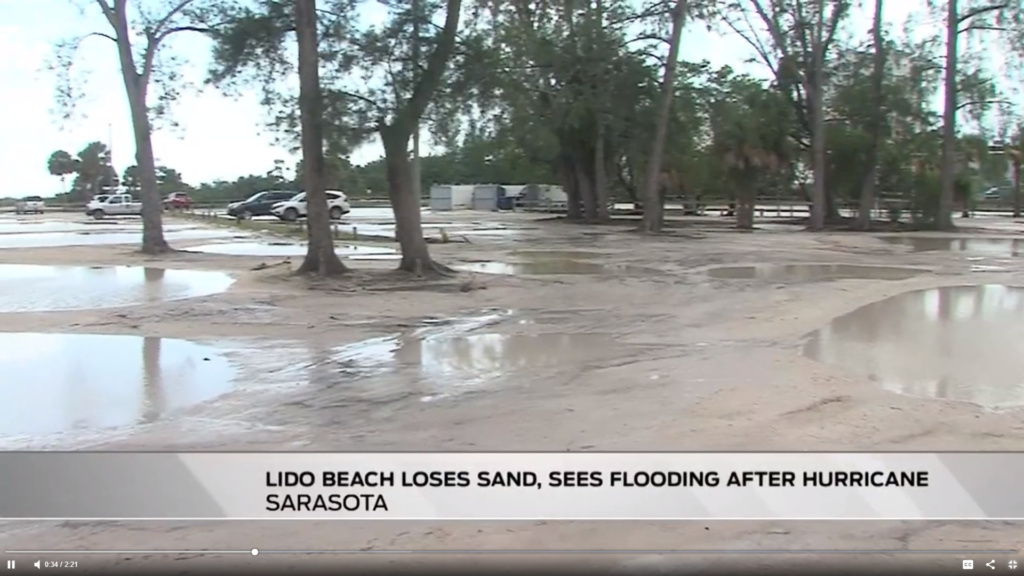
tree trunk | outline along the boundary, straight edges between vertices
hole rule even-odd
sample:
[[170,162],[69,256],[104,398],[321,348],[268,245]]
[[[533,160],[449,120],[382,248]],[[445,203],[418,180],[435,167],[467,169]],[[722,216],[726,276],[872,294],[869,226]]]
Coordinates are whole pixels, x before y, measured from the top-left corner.
[[957,0],[948,0],[946,40],[946,60],[944,86],[944,100],[941,165],[940,176],[941,187],[936,224],[940,230],[951,230],[955,228],[952,219],[953,203],[956,173],[956,127],[955,123],[957,103],[957,55],[959,22]]
[[872,78],[872,104],[873,112],[869,129],[870,140],[867,157],[867,168],[862,185],[856,228],[865,231],[870,230],[872,221],[872,210],[877,194],[878,165],[882,134],[882,123],[885,116],[883,83],[885,70],[885,56],[882,31],[883,0],[875,0],[872,34],[874,46]]
[[596,192],[594,188],[591,176],[592,172],[587,170],[589,162],[584,161],[584,155],[579,154],[574,162],[575,174],[575,178],[582,201],[585,221],[590,222],[596,221],[598,217],[597,211]]
[[594,170],[593,185],[596,204],[596,212],[597,220],[604,222],[609,220],[609,194],[608,189],[607,166],[605,151],[605,128],[603,122],[599,126],[598,136],[595,143],[594,162]]
[[[610,217],[609,212],[608,173],[605,145],[605,135],[606,131],[605,120],[603,111],[599,110],[595,118],[598,130],[595,141],[593,162],[594,168],[592,182],[596,205],[596,216],[599,221],[608,221]],[[595,0],[595,11],[599,30],[603,30],[605,26],[604,4],[602,0]]]
[[737,200],[735,209],[736,225],[738,229],[751,230],[754,226],[754,217],[756,198],[756,192],[752,191],[751,184],[745,184],[738,193],[736,199]]
[[641,230],[647,233],[658,233],[662,230],[664,212],[660,178],[662,158],[664,152],[671,109],[674,98],[675,79],[682,32],[688,7],[688,0],[677,0],[672,12],[672,31],[669,43],[669,53],[665,68],[658,112],[655,128],[655,133],[647,166],[644,184],[644,206]]
[[113,11],[106,9],[107,18],[114,29],[121,71],[131,114],[136,151],[136,159],[140,175],[141,187],[140,198],[142,205],[141,213],[143,226],[142,253],[154,255],[164,253],[171,250],[164,237],[162,226],[162,204],[157,185],[154,154],[152,144],[152,131],[148,116],[147,95],[147,79],[138,73],[132,49],[130,32],[128,27],[126,2],[122,0],[114,3]]
[[341,274],[348,271],[335,252],[330,224],[324,177],[324,160],[322,125],[322,102],[320,88],[316,4],[315,0],[295,0],[294,7],[297,36],[300,92],[299,97],[302,157],[306,196],[308,248],[305,258],[297,273],[302,274],[314,273],[323,276]]
[[814,231],[823,229],[828,208],[825,188],[826,156],[824,105],[824,76],[823,72],[824,58],[824,14],[825,4],[824,0],[817,0],[817,18],[812,41],[813,61],[813,78],[809,79],[807,90],[811,94],[812,138],[812,157],[813,179],[811,215],[809,228]]
[[1020,218],[1022,210],[1021,185],[1021,162],[1018,160],[1014,160],[1012,165],[1013,169],[1014,186],[1013,207],[1013,218]]
[[581,207],[582,199],[580,185],[575,164],[571,155],[564,152],[560,164],[560,173],[564,189],[567,199],[567,210],[566,219],[572,221],[577,221],[581,219]]
[[390,201],[394,212],[396,227],[396,238],[400,244],[401,254],[399,270],[414,273],[420,276],[453,273],[451,269],[432,260],[427,243],[422,233],[421,208],[421,199],[416,195],[414,181],[414,170],[409,155],[409,142],[412,134],[396,125],[382,129],[381,134],[385,150],[385,159]]

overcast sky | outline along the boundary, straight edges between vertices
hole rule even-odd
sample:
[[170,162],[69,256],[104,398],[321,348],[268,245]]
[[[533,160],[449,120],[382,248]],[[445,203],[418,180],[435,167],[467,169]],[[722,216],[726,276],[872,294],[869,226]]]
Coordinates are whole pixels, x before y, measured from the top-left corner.
[[[61,191],[61,182],[46,172],[46,160],[53,151],[61,148],[74,154],[90,141],[98,140],[112,144],[115,168],[120,172],[134,161],[134,145],[128,111],[113,44],[101,38],[87,39],[78,53],[77,66],[90,73],[85,98],[79,106],[87,115],[63,127],[53,114],[55,77],[46,67],[56,41],[104,29],[106,24],[93,2],[85,2],[84,14],[69,0],[0,0],[0,128],[0,172],[7,187],[2,196],[20,196],[28,194],[52,195]],[[157,162],[177,169],[192,184],[219,179],[232,180],[241,175],[267,172],[279,158],[291,168],[296,160],[288,151],[274,145],[274,137],[263,128],[267,115],[253,92],[234,100],[211,88],[186,92],[173,108],[173,118],[180,126],[173,130],[161,128],[153,136]],[[709,59],[715,65],[731,65],[749,73],[766,76],[763,67],[743,63],[752,55],[741,40],[709,33],[701,23],[686,29],[680,57],[689,60]],[[199,84],[206,68],[210,42],[198,34],[180,34],[167,48],[189,61],[188,76]],[[887,1],[887,21],[897,24],[923,5],[923,0]],[[368,145],[352,157],[357,164],[382,156],[380,145]],[[870,14],[860,10],[854,15],[851,28],[862,34],[870,29]]]

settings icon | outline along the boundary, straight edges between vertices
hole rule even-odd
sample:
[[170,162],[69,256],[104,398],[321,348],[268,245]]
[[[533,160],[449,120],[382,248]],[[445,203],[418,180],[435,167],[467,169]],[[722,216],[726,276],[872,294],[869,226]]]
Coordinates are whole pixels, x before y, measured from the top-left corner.
[[1008,563],[1008,568],[1011,569],[1016,569],[1018,564],[1016,560],[1010,560]]

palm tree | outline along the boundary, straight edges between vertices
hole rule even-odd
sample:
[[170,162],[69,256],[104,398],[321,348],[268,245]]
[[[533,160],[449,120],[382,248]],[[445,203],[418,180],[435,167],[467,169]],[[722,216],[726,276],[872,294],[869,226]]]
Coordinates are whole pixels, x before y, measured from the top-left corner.
[[737,228],[752,229],[758,188],[766,177],[780,173],[789,163],[789,151],[790,146],[786,121],[788,109],[775,92],[766,89],[755,81],[742,77],[735,80],[731,95],[719,100],[712,105],[711,116],[713,151],[720,160],[727,179],[735,189]]

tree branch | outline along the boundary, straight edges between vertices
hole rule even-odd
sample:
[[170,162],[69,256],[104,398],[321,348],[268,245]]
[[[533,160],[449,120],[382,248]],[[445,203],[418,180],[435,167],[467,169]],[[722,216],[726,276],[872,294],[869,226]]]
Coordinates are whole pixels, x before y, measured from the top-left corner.
[[984,25],[976,25],[972,24],[964,28],[958,29],[957,33],[958,35],[972,31],[1004,31],[1009,30],[1004,27]]
[[92,36],[104,38],[116,43],[118,41],[115,37],[105,33],[99,32],[91,32],[81,37],[78,41],[79,43],[83,41],[87,38]]
[[958,105],[955,109],[958,111],[966,107],[981,105],[985,105],[998,104],[1009,105],[1013,103],[1003,100],[978,100],[976,101],[970,101],[964,102]]
[[164,17],[159,20],[154,27],[147,32],[156,37],[160,37],[165,26],[179,13],[195,0],[180,0],[178,4],[173,7]]
[[149,38],[144,56],[143,70],[141,74],[143,85],[147,85],[152,74],[155,58],[161,44],[165,39],[173,34],[180,32],[188,32],[209,33],[213,30],[211,28],[194,26],[179,26],[166,29],[155,35],[149,35]]
[[355,93],[344,91],[337,91],[337,94],[349,98],[357,99],[366,103],[373,107],[379,112],[386,113],[387,109],[376,101],[368,97]]
[[961,24],[972,18],[991,12],[1001,10],[1009,6],[1009,2],[1005,2],[1001,3],[978,7],[970,10],[957,18],[957,24]]
[[105,1],[107,0],[95,0],[100,7],[104,15],[112,27],[115,27],[115,19],[114,8]]
[[455,47],[456,36],[461,13],[461,0],[447,0],[445,24],[436,45],[428,57],[426,71],[415,87],[411,96],[399,114],[397,120],[404,125],[401,130],[412,130],[423,114],[429,104],[430,99],[440,83],[445,71],[449,58]]

